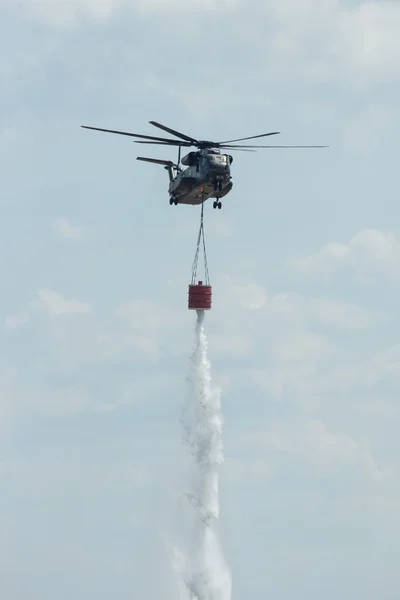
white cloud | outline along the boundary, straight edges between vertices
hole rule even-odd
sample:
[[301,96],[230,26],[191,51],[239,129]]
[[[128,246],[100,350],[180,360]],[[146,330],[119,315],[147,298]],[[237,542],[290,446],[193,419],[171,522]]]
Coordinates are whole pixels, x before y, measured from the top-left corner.
[[[209,317],[219,324],[210,334],[210,346],[215,353],[239,357],[255,356],[266,353],[274,363],[291,363],[292,367],[302,365],[316,365],[320,360],[324,361],[330,356],[337,356],[338,347],[330,342],[330,334],[341,330],[351,333],[384,323],[385,315],[375,312],[371,312],[356,304],[326,298],[308,297],[293,293],[282,293],[268,294],[262,285],[255,283],[236,283],[228,276],[219,278],[215,285],[219,292],[215,298],[214,307]],[[138,312],[136,319],[136,329],[147,319],[141,319]],[[157,321],[157,328],[161,327],[162,321]],[[179,325],[179,315],[175,320]],[[275,380],[274,386],[278,385]]]
[[339,301],[325,298],[306,297],[296,294],[277,294],[271,298],[269,306],[272,313],[281,314],[288,320],[297,323],[323,324],[346,330],[353,330],[366,328],[372,324],[377,317],[365,309],[352,303]]
[[1,364],[0,367],[0,433],[3,437],[4,434],[10,433],[10,424],[16,412],[17,408],[15,404],[15,384],[17,373],[16,369],[11,368],[10,366]]
[[[244,309],[247,311],[261,311],[267,308],[269,303],[268,295],[263,285],[254,281],[250,283],[244,283],[243,278],[233,277],[227,274],[219,277],[213,283],[215,289],[218,289],[218,298],[215,299],[215,306],[221,307],[225,307],[223,313],[221,313],[221,318],[225,315],[229,315],[229,318],[239,310],[237,309]],[[230,308],[229,313],[226,309],[226,306]]]
[[129,10],[133,12],[166,11],[179,11],[185,13],[195,10],[208,10],[229,9],[237,3],[232,0],[193,0],[189,3],[182,0],[56,0],[20,0],[19,7],[32,11],[44,22],[56,26],[70,26],[88,19],[104,21],[120,9]]
[[[211,237],[221,238],[222,237],[229,237],[233,235],[233,230],[231,224],[226,216],[218,212],[218,213],[211,215],[207,221],[206,230],[205,234],[206,238]],[[198,235],[199,227],[199,222],[194,222],[192,219],[183,225],[176,225],[176,231],[185,235],[191,236],[194,238]]]
[[268,297],[264,289],[261,285],[254,283],[250,284],[238,286],[234,289],[235,295],[239,302],[242,307],[251,310],[258,310],[263,308],[266,306]]
[[347,266],[357,271],[362,275],[371,276],[378,274],[383,274],[397,278],[399,274],[400,260],[400,238],[392,232],[385,232],[375,229],[364,229],[359,232],[347,243],[340,243],[334,242],[328,244],[315,254],[292,261],[292,266],[297,270],[304,273],[313,272],[324,274],[329,274],[343,266]]
[[243,448],[252,448],[254,453],[261,457],[264,453],[273,454],[274,462],[284,460],[291,463],[295,461],[295,469],[310,471],[315,475],[322,476],[352,470],[363,474],[372,482],[378,484],[393,483],[397,476],[390,467],[382,468],[377,464],[364,442],[358,442],[347,434],[330,432],[322,421],[317,419],[301,419],[297,420],[275,419],[269,422],[266,430],[257,434],[244,434],[239,441]]
[[255,457],[250,460],[243,458],[227,458],[224,463],[223,479],[230,485],[236,485],[243,486],[243,482],[255,484],[261,481],[267,482],[274,470],[272,462],[264,457],[257,458]]
[[[356,414],[365,419],[373,418],[384,420],[397,419],[397,391],[400,381],[400,345],[396,344],[378,351],[368,344],[363,348],[352,345],[351,349],[339,346],[336,352],[327,353],[329,361],[320,360],[318,355],[298,352],[293,358],[298,359],[289,361],[285,354],[277,356],[273,353],[264,367],[250,369],[243,374],[269,401],[280,403],[302,410],[327,410],[330,416],[337,410],[349,415],[349,426],[359,426],[354,420]],[[371,421],[368,426],[374,429],[374,425]],[[291,344],[285,346],[293,350]]]
[[152,360],[156,360],[159,356],[159,341],[146,330],[146,333],[137,335],[124,331],[106,331],[95,334],[92,338],[88,355],[103,360],[122,356],[134,348],[143,355]]
[[48,288],[43,288],[37,293],[38,299],[29,303],[26,309],[19,314],[14,316],[7,316],[5,320],[5,326],[9,329],[14,329],[29,322],[33,313],[43,310],[52,318],[70,315],[87,315],[91,313],[92,309],[91,305],[75,299],[67,300],[60,294]]
[[291,332],[276,341],[271,351],[273,356],[280,361],[293,361],[298,362],[309,361],[313,362],[326,357],[332,351],[332,347],[326,337],[307,331],[300,330]]
[[338,265],[344,263],[348,256],[348,247],[345,245],[337,243],[329,243],[323,248],[316,255],[312,255],[293,260],[292,263],[294,268],[300,271],[304,271],[305,272],[314,270],[320,272],[320,271],[325,272],[330,271]]
[[[291,58],[294,62],[293,66],[303,61],[314,67],[308,73],[325,78],[334,73],[341,77],[348,76],[349,72],[356,72],[361,76],[366,74],[381,77],[388,73],[399,71],[400,50],[397,34],[400,23],[400,8],[397,3],[382,1],[378,2],[362,1],[350,4],[344,0],[282,0],[278,3],[268,0],[267,9],[274,22],[275,27],[271,39],[271,45],[275,52],[284,60]],[[339,67],[343,68],[343,73],[339,72]]]
[[82,239],[85,237],[86,231],[85,227],[71,225],[68,220],[64,218],[61,218],[54,221],[51,226],[52,231],[59,237],[62,238],[74,240]]
[[177,315],[171,315],[171,312],[165,308],[163,308],[161,304],[143,300],[135,300],[118,306],[115,312],[116,316],[127,323],[131,328],[139,330],[157,331],[157,332],[168,329],[172,329],[181,322]]
[[92,310],[90,305],[75,299],[67,300],[60,294],[50,289],[42,289],[38,292],[39,300],[39,305],[46,310],[51,317],[55,317],[67,315],[89,314]]
[[365,392],[367,389],[389,381],[393,381],[396,387],[400,382],[400,344],[397,344],[377,352],[372,349],[369,356],[353,359],[350,363],[346,360],[326,374],[321,376],[318,380],[314,381],[314,389],[325,392],[329,389],[335,391],[345,391],[349,393],[355,389],[360,389]]
[[27,392],[29,399],[25,397],[25,409],[29,410],[50,416],[60,417],[82,413],[93,408],[94,400],[90,396],[85,387],[78,385],[72,385],[67,387],[51,389],[47,388],[36,389],[31,389]]
[[[265,89],[257,90],[258,84],[267,78],[286,85],[288,77],[342,84],[347,87],[358,87],[365,82],[375,84],[377,80],[392,78],[398,73],[400,52],[397,42],[397,32],[400,19],[400,8],[393,2],[359,2],[350,4],[344,0],[326,0],[322,3],[315,0],[282,0],[278,3],[273,0],[254,0],[250,10],[245,0],[193,0],[189,3],[182,0],[60,0],[56,2],[49,0],[22,0],[14,11],[23,11],[24,19],[29,12],[53,26],[69,28],[78,26],[90,20],[106,20],[118,14],[133,20],[149,13],[156,22],[170,15],[173,20],[190,18],[194,12],[220,11],[222,15],[235,11],[238,23],[229,30],[232,40],[241,52],[263,58],[261,70],[256,60],[247,72],[250,82],[252,103],[259,101],[265,104]],[[212,112],[216,97],[223,92],[231,95],[231,103],[242,105],[245,92],[238,89],[233,76],[221,82],[219,66],[207,70],[206,77],[187,84],[178,74],[172,86],[170,79],[158,74],[151,74],[158,90],[178,103],[189,95],[192,101],[184,109],[192,114],[192,120],[200,119]],[[374,111],[374,100],[371,99],[375,130],[385,118],[385,104]],[[361,125],[356,117],[345,134],[348,143],[354,146],[355,132]],[[181,35],[190,35],[185,27]],[[9,0],[9,5],[13,9],[13,1]],[[141,80],[147,76],[141,73]]]
[[350,58],[355,68],[373,72],[380,77],[389,71],[399,71],[400,45],[398,41],[398,31],[400,27],[400,7],[397,3],[383,0],[379,1],[360,2],[356,9],[351,8],[340,15],[337,45],[337,49],[343,60]]
[[111,15],[114,9],[118,8],[122,4],[121,0],[58,0],[55,2],[52,0],[22,0],[19,4],[20,10],[31,11],[48,24],[60,26],[71,25],[77,21],[88,18],[95,19],[104,19]]
[[244,357],[250,356],[253,352],[254,348],[254,344],[251,338],[245,335],[238,333],[225,333],[221,334],[215,333],[211,333],[209,337],[210,346],[212,349],[213,354],[218,353],[229,356]]
[[[275,323],[286,323],[293,328],[300,326],[304,327],[321,325],[347,330],[363,329],[379,322],[383,317],[379,314],[372,313],[362,307],[350,302],[341,301],[328,298],[310,297],[295,293],[284,292],[268,293],[260,283],[251,283],[235,284],[232,278],[227,276],[218,282],[218,307],[230,307],[222,312],[220,318],[229,320],[234,318],[237,323],[243,308],[247,311],[257,311],[256,319],[272,318]],[[244,320],[247,316],[242,314]]]
[[[11,148],[16,146],[18,139],[18,135],[17,130],[13,128],[8,127],[6,128],[0,129],[0,153],[3,154],[9,153]],[[2,69],[0,64],[0,76],[2,73]]]
[[356,115],[348,121],[343,133],[344,145],[351,150],[356,152],[365,154],[373,152],[380,148],[387,138],[389,136],[393,134],[393,123],[396,123],[399,117],[398,105],[392,106],[387,103],[371,103],[359,108]]
[[[294,70],[302,62],[306,71],[313,76],[328,78],[334,73],[340,77],[348,77],[349,70],[364,75],[380,76],[399,71],[400,51],[397,34],[400,24],[400,9],[397,3],[385,1],[361,1],[350,4],[344,0],[282,0],[278,3],[273,0],[261,0],[252,4],[252,14],[258,17],[260,24],[266,21],[271,27],[265,40],[260,36],[249,40],[269,56],[274,56],[273,64],[278,68],[277,60]],[[220,11],[235,10],[239,15],[241,11],[248,11],[248,4],[243,0],[193,0],[189,3],[182,0],[57,0],[24,0],[19,3],[19,10],[32,11],[44,21],[57,26],[69,26],[88,19],[105,20],[122,8],[135,13],[153,12],[155,16],[169,12],[183,16],[192,14],[194,10],[209,11]],[[241,34],[246,36],[246,27]]]
[[145,361],[156,361],[160,356],[160,348],[162,340],[158,335],[146,330],[134,332],[116,327],[113,321],[90,318],[83,322],[59,320],[53,322],[52,326],[48,332],[49,336],[48,340],[53,350],[53,359],[60,368],[71,375],[78,369],[86,365],[95,365],[99,363],[106,365],[117,364],[129,356],[140,357],[141,362]]
[[157,398],[161,392],[166,395],[167,390],[180,384],[181,382],[180,378],[168,371],[155,378],[150,375],[149,377],[136,378],[125,385],[122,394],[117,403],[119,405],[133,405],[137,407],[141,405],[145,406],[148,405],[149,398]]
[[6,328],[11,329],[16,329],[16,328],[29,322],[30,318],[30,315],[28,311],[24,311],[18,315],[12,316],[7,316],[5,320],[5,324]]
[[183,11],[184,13],[193,11],[194,9],[205,10],[225,10],[234,8],[237,4],[236,0],[193,0],[190,4],[182,0],[138,0],[138,3],[133,0],[127,0],[127,4],[133,7],[138,4],[142,10],[163,10],[167,11],[172,10],[176,10]]
[[284,364],[272,365],[264,369],[253,369],[248,374],[248,380],[253,382],[264,394],[274,402],[293,402],[304,407],[310,407],[315,405],[313,397],[309,394],[310,384],[315,379],[317,370],[314,364],[306,361],[307,362],[294,362]]
[[[168,354],[180,353],[183,341],[175,332],[183,324],[180,316],[165,309],[162,304],[139,300],[119,305],[109,317],[99,320],[91,304],[75,299],[67,299],[53,290],[45,288],[38,291],[38,299],[29,303],[27,308],[18,315],[5,318],[5,327],[11,330],[32,321],[33,317],[44,314],[50,318],[51,328],[47,331],[50,343],[54,346],[54,357],[61,367],[70,373],[82,363],[120,359],[135,350],[143,358],[153,361],[157,360],[164,350],[164,346],[168,339]],[[90,317],[83,320],[72,317]]]
[[310,313],[315,315],[316,318],[326,324],[337,326],[347,329],[359,329],[364,328],[371,324],[372,318],[371,314],[366,310],[361,307],[348,303],[344,303],[332,300],[324,299],[310,299],[309,308]]

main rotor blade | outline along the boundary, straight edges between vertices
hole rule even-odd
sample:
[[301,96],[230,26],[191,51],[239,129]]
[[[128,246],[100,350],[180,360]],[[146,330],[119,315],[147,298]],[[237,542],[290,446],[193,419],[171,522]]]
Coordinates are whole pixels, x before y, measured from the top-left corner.
[[253,139],[275,135],[280,134],[280,132],[268,132],[270,133],[266,133],[248,137],[241,138],[237,139],[218,142],[218,144],[229,144],[229,143],[241,141]]
[[164,138],[144,135],[127,132],[106,129],[94,127],[86,126],[80,126],[83,128],[104,132],[107,132],[117,134],[128,136],[141,138],[145,139],[162,141],[163,142],[175,142],[175,140],[169,140],[168,138]]
[[156,127],[157,127],[165,131],[182,139],[195,144],[199,143],[196,139],[186,135],[179,132],[154,121],[150,121],[149,123]]
[[224,146],[220,148],[225,149],[238,151],[249,152],[256,152],[256,150],[240,148],[241,147],[237,147],[231,146],[233,147],[228,146]]
[[156,142],[158,141],[142,141],[134,140],[134,143],[143,144],[161,145],[168,146],[175,146],[190,147],[194,145],[190,143],[177,140],[169,140],[168,142],[164,141]]
[[330,146],[303,146],[275,145],[259,145],[261,146],[253,145],[255,146],[249,145],[243,145],[233,146],[228,145],[224,146],[218,146],[221,148],[227,148],[231,149],[238,148],[326,148]]

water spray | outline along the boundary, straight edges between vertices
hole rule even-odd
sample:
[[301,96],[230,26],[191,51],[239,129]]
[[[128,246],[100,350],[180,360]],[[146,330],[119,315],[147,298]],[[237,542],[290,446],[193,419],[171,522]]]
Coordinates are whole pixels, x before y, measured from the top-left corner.
[[207,355],[208,343],[204,328],[204,310],[197,310],[197,317],[194,348],[190,362],[188,380],[188,391],[182,414],[183,440],[190,453],[188,473],[185,488],[186,504],[183,508],[182,521],[185,517],[185,547],[181,556],[180,576],[189,600],[231,600],[231,577],[221,550],[216,527],[219,516],[219,470],[224,460],[222,439],[223,419],[221,409],[220,391],[211,385],[211,366]]

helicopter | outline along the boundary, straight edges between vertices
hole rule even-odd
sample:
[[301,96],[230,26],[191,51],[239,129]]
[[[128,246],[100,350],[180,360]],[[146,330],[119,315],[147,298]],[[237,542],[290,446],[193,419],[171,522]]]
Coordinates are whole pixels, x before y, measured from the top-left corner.
[[[229,154],[220,151],[226,150],[247,151],[254,152],[256,148],[323,148],[328,146],[295,146],[235,145],[235,143],[279,134],[281,132],[270,132],[247,137],[217,142],[203,140],[199,140],[151,120],[150,124],[180,139],[176,139],[151,136],[82,125],[81,128],[140,138],[135,143],[178,147],[178,157],[176,162],[161,159],[138,156],[137,160],[165,166],[169,176],[169,201],[170,205],[184,204],[189,205],[200,205],[210,198],[214,198],[213,208],[222,209],[221,199],[231,191],[233,186],[231,171],[233,157]],[[197,151],[191,151],[181,159],[181,149],[195,147]],[[182,169],[181,164],[187,168]]]

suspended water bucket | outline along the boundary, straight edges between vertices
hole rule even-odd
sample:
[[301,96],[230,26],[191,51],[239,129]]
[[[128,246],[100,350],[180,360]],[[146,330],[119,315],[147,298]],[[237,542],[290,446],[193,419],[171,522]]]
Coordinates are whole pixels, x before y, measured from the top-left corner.
[[188,306],[189,310],[210,310],[212,303],[212,285],[203,285],[203,281],[199,281],[198,284],[190,284],[188,292]]

